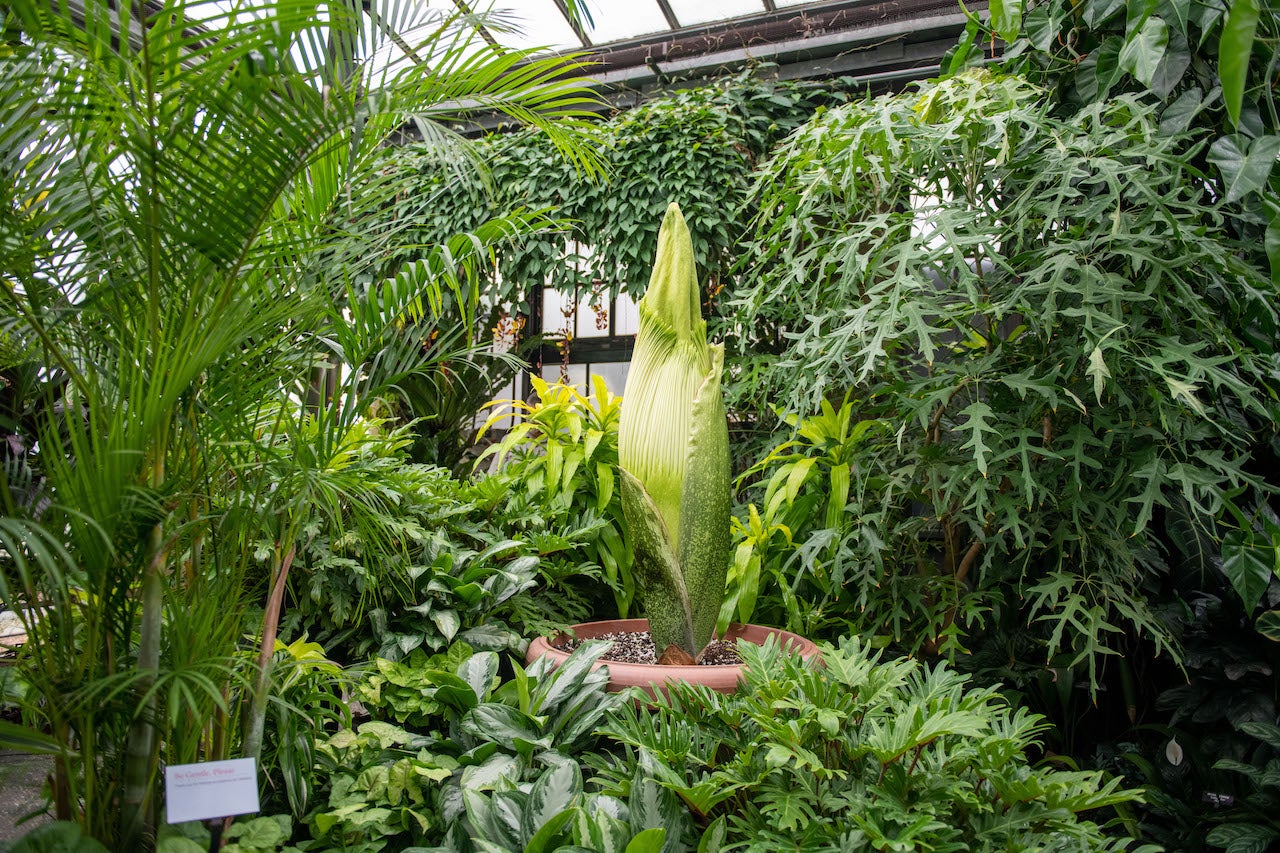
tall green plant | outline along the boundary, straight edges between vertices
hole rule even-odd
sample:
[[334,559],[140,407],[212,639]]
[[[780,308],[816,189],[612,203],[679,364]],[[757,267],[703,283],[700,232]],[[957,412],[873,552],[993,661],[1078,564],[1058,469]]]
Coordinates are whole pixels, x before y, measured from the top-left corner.
[[620,427],[619,454],[623,508],[632,534],[639,590],[657,650],[674,644],[691,656],[698,655],[711,639],[724,593],[729,543],[729,456],[727,422],[720,386],[724,347],[707,343],[690,233],[677,204],[670,204],[664,219],[649,289],[639,304],[640,324]]
[[[486,46],[471,50],[474,19],[392,2],[375,15],[425,33],[417,49],[433,58],[429,73],[408,58],[377,72],[362,61],[393,40],[345,3],[329,4],[320,28],[315,3],[280,0],[262,14],[229,14],[176,2],[157,8],[92,1],[74,8],[23,1],[4,7],[7,43],[0,58],[0,84],[8,118],[1,130],[0,291],[8,339],[69,379],[65,393],[45,401],[38,442],[49,489],[25,516],[3,519],[4,547],[12,566],[0,595],[8,606],[42,605],[21,664],[39,699],[28,710],[52,732],[58,750],[54,790],[58,817],[79,819],[90,833],[119,849],[143,849],[156,816],[159,762],[235,754],[234,737],[200,734],[229,700],[231,655],[245,622],[245,580],[263,492],[227,506],[224,485],[245,481],[243,450],[350,324],[332,300],[345,298],[359,334],[382,340],[405,314],[376,304],[359,327],[362,294],[346,289],[371,268],[356,241],[344,242],[341,224],[353,213],[351,185],[377,175],[371,164],[387,137],[413,120],[442,147],[465,150],[446,122],[477,108],[494,109],[536,124],[571,149],[584,96],[565,64]],[[421,352],[406,344],[369,360],[342,349],[337,355],[369,389],[414,369]],[[424,274],[412,292],[440,317],[445,287]],[[366,203],[383,204],[397,189],[383,182]],[[277,595],[285,580],[284,559],[271,582]]]
[[1265,486],[1249,458],[1275,431],[1273,370],[1277,290],[1223,225],[1221,197],[1188,151],[1197,140],[1162,130],[1159,108],[1130,95],[1087,106],[1064,120],[1054,116],[1042,90],[1018,78],[972,71],[915,91],[830,111],[796,134],[759,178],[760,205],[747,284],[733,296],[744,323],[764,323],[785,332],[788,347],[771,361],[758,392],[809,410],[852,391],[855,419],[884,421],[858,456],[842,521],[880,576],[929,578],[909,620],[888,621],[896,611],[879,607],[846,614],[868,630],[884,630],[913,646],[963,645],[982,612],[958,625],[959,602],[976,590],[987,606],[1035,629],[1045,661],[1059,654],[1087,669],[1091,684],[1123,635],[1141,634],[1160,652],[1174,651],[1169,632],[1150,607],[1147,590],[1165,569],[1156,554],[1153,521],[1175,506],[1187,506],[1193,525],[1213,535],[1212,520],[1238,510],[1246,520]]

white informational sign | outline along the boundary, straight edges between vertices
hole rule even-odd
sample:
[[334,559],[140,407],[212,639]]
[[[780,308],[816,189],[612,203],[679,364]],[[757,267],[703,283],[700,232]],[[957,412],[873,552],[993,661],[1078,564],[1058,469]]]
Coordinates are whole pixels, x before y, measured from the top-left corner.
[[167,766],[165,770],[167,819],[169,823],[211,819],[251,813],[259,811],[259,796],[255,758],[240,759]]

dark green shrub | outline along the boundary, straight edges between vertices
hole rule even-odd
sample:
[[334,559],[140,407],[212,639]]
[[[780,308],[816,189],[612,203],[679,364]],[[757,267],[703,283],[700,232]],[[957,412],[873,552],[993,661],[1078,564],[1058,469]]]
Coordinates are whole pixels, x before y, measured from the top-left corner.
[[[1043,91],[1016,78],[968,72],[912,92],[829,111],[795,134],[761,173],[752,271],[733,301],[744,324],[762,323],[785,332],[786,347],[739,397],[785,401],[803,416],[822,400],[850,396],[853,422],[872,422],[851,467],[838,540],[822,529],[792,543],[810,584],[828,585],[837,560],[854,561],[867,582],[909,585],[915,592],[892,601],[870,588],[866,609],[824,614],[917,647],[959,649],[984,618],[1034,628],[1041,662],[1059,655],[1086,668],[1091,685],[1122,637],[1139,633],[1159,652],[1174,652],[1170,632],[1152,610],[1148,588],[1164,573],[1152,522],[1177,505],[1193,527],[1230,543],[1229,527],[1249,532],[1263,486],[1249,458],[1273,434],[1277,289],[1263,272],[1249,265],[1224,223],[1210,183],[1186,152],[1195,140],[1161,131],[1159,109],[1130,96],[1087,106],[1066,120],[1052,116]],[[837,487],[797,476],[786,502],[817,488],[822,506]],[[828,449],[817,445],[793,450],[816,460]],[[797,401],[795,376],[810,377]]]
[[1045,724],[1038,716],[1010,707],[993,688],[976,688],[943,663],[930,668],[910,658],[887,662],[854,640],[826,653],[819,668],[772,645],[741,647],[748,666],[745,687],[729,697],[681,684],[653,710],[627,704],[614,713],[602,732],[627,748],[625,754],[600,761],[605,793],[627,794],[636,766],[679,797],[700,823],[726,818],[727,842],[735,850],[1105,851],[1130,849],[1128,838],[1110,836],[1081,814],[1138,801],[1140,794],[1097,772],[1071,772],[1029,765],[1027,758]]

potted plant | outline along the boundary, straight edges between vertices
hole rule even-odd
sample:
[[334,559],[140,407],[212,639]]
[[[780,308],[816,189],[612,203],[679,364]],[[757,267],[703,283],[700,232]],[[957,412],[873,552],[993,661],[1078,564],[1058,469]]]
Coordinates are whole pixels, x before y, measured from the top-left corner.
[[[654,643],[655,664],[608,661],[613,689],[636,685],[647,688],[674,680],[697,682],[725,692],[735,689],[742,675],[740,663],[706,665],[723,647],[712,643],[724,593],[730,546],[730,470],[727,419],[720,387],[724,346],[707,342],[689,230],[677,204],[670,203],[660,229],[656,259],[647,292],[639,304],[640,322],[619,428],[619,467],[623,510],[630,532],[638,594],[647,619],[614,620],[571,626],[577,640],[648,631]],[[786,631],[735,624],[720,640],[761,642],[771,634],[807,655],[817,654],[812,643]],[[531,643],[528,658],[568,656],[558,642],[540,638]]]

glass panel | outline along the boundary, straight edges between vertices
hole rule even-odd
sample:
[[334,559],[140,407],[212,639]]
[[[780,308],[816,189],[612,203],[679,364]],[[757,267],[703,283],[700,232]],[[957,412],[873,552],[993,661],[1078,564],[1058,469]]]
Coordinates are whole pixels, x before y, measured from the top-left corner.
[[562,380],[576,386],[580,392],[586,393],[587,385],[587,377],[588,365],[580,363],[570,364],[566,366],[560,363],[543,364],[541,374],[543,379],[550,383],[555,383]]
[[614,363],[599,363],[591,365],[590,371],[593,376],[597,375],[603,378],[609,391],[616,395],[623,395],[630,367],[630,362],[616,362]]
[[588,28],[588,34],[594,44],[598,45],[648,34],[666,31],[670,28],[660,9],[653,0],[633,0],[605,3],[600,0],[589,6],[594,25]]
[[552,0],[496,0],[494,7],[501,21],[515,28],[515,32],[493,32],[499,42],[516,48],[525,49],[548,47],[557,50],[574,50],[582,48],[582,44]]
[[762,14],[766,11],[761,0],[670,0],[670,4],[681,26],[687,26],[757,14]]
[[607,299],[603,296],[598,297],[598,305],[592,306],[592,299],[597,298],[594,294],[588,293],[580,300],[576,320],[577,329],[576,334],[578,338],[592,338],[607,337],[609,333],[609,312]]
[[615,334],[619,336],[636,334],[638,330],[639,315],[636,303],[626,294],[620,293],[615,303]]
[[508,430],[518,422],[519,418],[514,415],[512,406],[505,402],[514,399],[516,392],[516,384],[514,379],[498,390],[494,398],[476,414],[472,422],[473,428],[480,428],[491,416],[501,413],[505,413],[513,416],[496,422],[491,429],[496,430]]
[[818,3],[813,0],[775,0],[775,5],[778,7],[792,7],[804,5],[818,5]]
[[556,290],[548,287],[543,287],[543,296],[542,334],[562,334],[567,330],[572,330],[572,318],[565,316],[566,299]]

